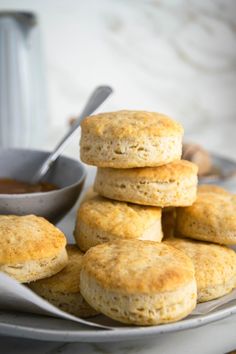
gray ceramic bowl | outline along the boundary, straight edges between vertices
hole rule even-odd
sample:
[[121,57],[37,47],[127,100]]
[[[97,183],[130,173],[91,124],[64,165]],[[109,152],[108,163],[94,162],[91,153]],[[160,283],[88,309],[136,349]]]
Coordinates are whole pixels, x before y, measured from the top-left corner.
[[[48,174],[45,180],[60,187],[60,189],[47,192],[24,194],[0,194],[0,214],[9,214],[20,215],[33,214],[42,216],[54,223],[60,221],[65,214],[72,208],[79,196],[86,176],[85,170],[82,164],[78,161],[67,157],[61,156],[55,163],[52,169]],[[0,178],[7,177],[30,182],[32,177],[37,169],[49,154],[48,152],[24,149],[8,149],[4,150],[0,150]]]

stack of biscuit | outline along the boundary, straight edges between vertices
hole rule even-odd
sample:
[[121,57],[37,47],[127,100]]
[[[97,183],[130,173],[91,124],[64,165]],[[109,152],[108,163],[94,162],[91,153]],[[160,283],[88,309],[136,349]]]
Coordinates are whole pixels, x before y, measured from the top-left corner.
[[0,216],[0,269],[21,282],[26,283],[35,292],[60,308],[77,316],[86,317],[101,313],[121,322],[136,325],[152,325],[177,321],[190,314],[198,302],[208,301],[223,296],[236,287],[236,252],[227,246],[236,245],[236,197],[220,187],[214,186],[200,186],[197,191],[197,168],[195,164],[181,159],[183,129],[180,124],[161,114],[141,111],[121,111],[102,114],[86,118],[82,123],[81,150],[81,158],[85,163],[97,166],[97,173],[94,186],[94,192],[90,190],[81,203],[77,213],[74,235],[76,245],[66,245],[65,236],[58,229],[42,218],[34,216]]
[[84,199],[78,211],[74,235],[77,244],[85,253],[81,274],[81,293],[89,304],[97,310],[116,320],[126,323],[146,325],[175,321],[188,315],[198,302],[208,301],[223,296],[236,287],[236,255],[233,250],[223,245],[236,244],[236,219],[234,215],[236,206],[235,197],[218,186],[205,186],[199,187],[197,196],[197,165],[181,159],[183,129],[180,124],[161,114],[137,111],[119,111],[86,118],[82,124],[81,149],[81,160],[98,168],[93,191]]
[[158,241],[162,240],[161,216],[163,208],[178,206],[189,206],[195,201],[197,186],[197,168],[195,164],[187,161],[181,160],[183,129],[181,125],[163,114],[139,111],[121,111],[102,114],[86,118],[82,123],[81,150],[81,160],[86,163],[98,166],[94,189],[97,194],[92,195],[86,202],[82,204],[78,212],[75,233],[75,239],[81,250],[86,251],[91,247],[101,243],[121,239],[131,239]]
[[181,160],[183,129],[181,125],[163,114],[140,111],[117,111],[119,112],[106,113],[86,118],[81,125],[82,131],[80,147],[81,161],[98,167],[93,192],[89,193],[79,207],[74,234],[77,245],[85,253],[81,274],[81,293],[89,304],[97,310],[117,320],[126,323],[146,325],[164,323],[178,320],[189,314],[196,305],[197,289],[193,263],[187,255],[173,247],[161,242],[163,237],[162,224],[162,210],[192,205],[196,198],[197,186],[197,166],[190,162]]

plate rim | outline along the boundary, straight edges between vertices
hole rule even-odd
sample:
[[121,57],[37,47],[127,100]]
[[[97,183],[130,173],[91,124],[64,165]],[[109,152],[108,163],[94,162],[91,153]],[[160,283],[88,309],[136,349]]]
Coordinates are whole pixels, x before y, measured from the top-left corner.
[[[226,318],[236,313],[236,304],[229,305],[229,306],[225,308],[217,310],[208,314],[184,319],[180,321],[156,326],[139,327],[132,327],[128,329],[117,328],[113,330],[107,330],[96,328],[85,330],[70,331],[63,328],[62,330],[54,329],[46,329],[15,324],[10,324],[0,320],[0,334],[3,335],[33,339],[45,341],[45,340],[61,342],[77,342],[75,341],[84,342],[109,342],[127,340],[142,339],[160,334],[175,332],[190,329],[197,328]],[[7,314],[7,311],[3,312]]]

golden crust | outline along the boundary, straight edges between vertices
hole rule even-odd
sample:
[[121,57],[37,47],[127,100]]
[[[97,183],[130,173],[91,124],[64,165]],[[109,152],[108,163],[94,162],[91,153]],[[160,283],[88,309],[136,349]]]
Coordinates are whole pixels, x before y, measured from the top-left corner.
[[95,196],[82,203],[77,214],[77,224],[84,223],[89,226],[96,229],[107,232],[115,236],[122,236],[125,238],[131,238],[140,237],[146,229],[152,226],[154,222],[161,219],[161,208],[142,206],[123,202],[119,202],[104,198],[100,196]]
[[197,197],[197,199],[192,206],[177,209],[176,229],[178,233],[184,236],[205,241],[209,241],[222,244],[236,244],[236,196],[229,193],[200,192]]
[[162,114],[158,113],[142,111],[135,111],[123,110],[121,111],[104,113],[85,118],[81,124],[82,134],[89,134],[95,137],[99,137],[103,139],[112,138],[120,139],[123,138],[127,138],[135,136],[150,136],[163,137],[177,135],[183,135],[183,127],[179,123]]
[[57,228],[45,219],[34,215],[21,216],[7,215],[9,216],[0,215],[0,264],[13,264],[36,260],[44,259],[58,255],[66,245],[66,239],[63,233]]
[[177,181],[185,176],[187,178],[197,174],[197,166],[189,161],[181,160],[179,161],[175,161],[171,163],[162,166],[154,167],[135,168],[129,169],[98,168],[100,169],[105,179],[115,178],[116,179],[124,178],[128,181],[142,181],[147,180],[151,182],[172,182]]
[[[165,241],[165,244],[176,247],[178,249],[186,253],[192,260],[194,264],[198,291],[200,300],[206,301],[218,297],[220,289],[220,297],[231,291],[236,284],[236,254],[233,250],[223,246],[202,242],[178,238],[172,238]],[[214,293],[213,289],[218,290]]]
[[68,255],[68,262],[66,266],[63,270],[56,274],[48,278],[42,279],[36,282],[32,283],[32,288],[35,289],[39,288],[44,290],[44,288],[53,292],[59,292],[68,294],[69,293],[76,293],[80,291],[80,272],[82,264],[82,259],[84,254],[80,251],[76,245],[67,245],[66,248]]
[[194,278],[194,270],[192,262],[184,253],[170,246],[150,241],[124,240],[120,241],[111,242],[96,246],[91,249],[84,255],[81,275],[83,271],[92,278],[106,290],[107,289],[125,294],[154,294],[158,292],[174,291],[187,284],[192,282]]

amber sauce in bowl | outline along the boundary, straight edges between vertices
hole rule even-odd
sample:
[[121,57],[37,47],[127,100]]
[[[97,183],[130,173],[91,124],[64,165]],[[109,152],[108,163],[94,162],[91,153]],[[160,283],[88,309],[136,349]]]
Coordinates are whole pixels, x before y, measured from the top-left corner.
[[37,183],[39,184],[34,184],[9,178],[0,178],[0,194],[21,194],[32,193],[47,192],[57,190],[59,189],[59,187],[53,184],[47,182]]

